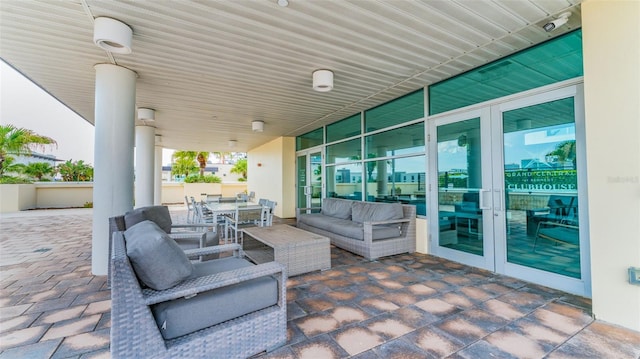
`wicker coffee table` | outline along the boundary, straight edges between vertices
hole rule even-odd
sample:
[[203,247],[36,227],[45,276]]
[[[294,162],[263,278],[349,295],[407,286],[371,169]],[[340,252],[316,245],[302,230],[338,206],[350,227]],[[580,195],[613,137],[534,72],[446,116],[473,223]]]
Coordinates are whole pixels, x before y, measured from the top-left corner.
[[323,270],[331,268],[330,251],[330,240],[326,237],[302,230],[288,225],[281,224],[268,227],[252,227],[243,229],[243,249],[246,256],[257,264],[274,261],[281,263],[287,267],[288,275],[292,276],[317,270]]

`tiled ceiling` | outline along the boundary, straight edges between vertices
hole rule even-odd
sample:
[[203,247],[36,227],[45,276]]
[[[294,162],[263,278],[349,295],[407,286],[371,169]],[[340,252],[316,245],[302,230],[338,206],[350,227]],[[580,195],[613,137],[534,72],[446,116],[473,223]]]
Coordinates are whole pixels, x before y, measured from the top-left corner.
[[[0,5],[0,57],[91,123],[94,119],[95,63],[115,63],[137,72],[137,106],[157,109],[155,125],[164,147],[176,149],[215,151],[246,151],[279,136],[295,136],[369,108],[580,27],[580,0],[422,0],[289,0],[289,7],[278,6],[276,0],[159,1],[31,0],[1,0]],[[109,54],[93,44],[93,19],[102,15],[118,19],[133,28],[133,51],[130,55]],[[311,89],[311,72],[317,69],[331,69],[335,72],[334,90],[325,94]],[[542,30],[541,25],[566,10],[572,13],[568,23],[552,33]],[[265,121],[264,133],[251,132],[252,120]],[[238,140],[235,148],[228,148],[228,140]]]

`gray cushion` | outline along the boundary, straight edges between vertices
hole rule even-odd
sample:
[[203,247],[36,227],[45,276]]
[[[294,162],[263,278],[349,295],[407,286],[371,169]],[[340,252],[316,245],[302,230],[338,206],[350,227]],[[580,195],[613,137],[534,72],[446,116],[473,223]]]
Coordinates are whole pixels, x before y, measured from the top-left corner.
[[173,239],[152,221],[143,221],[127,229],[124,234],[127,253],[136,274],[143,284],[156,290],[163,290],[174,286],[190,276],[193,271],[193,266],[185,254]]
[[[298,219],[301,223],[349,238],[360,240],[364,240],[364,231],[363,224],[349,220],[342,219],[326,216],[322,214],[303,214]],[[398,237],[402,234],[398,225],[378,225],[373,227],[372,239],[374,240]]]
[[127,229],[134,225],[143,221],[148,220],[155,222],[159,227],[167,233],[171,233],[172,222],[168,207],[164,206],[149,206],[145,207],[141,207],[128,212],[124,215],[125,225]]
[[358,202],[354,202],[352,208],[352,220],[356,222],[367,222],[391,220],[403,218],[403,209],[401,203],[378,203]]
[[352,214],[352,209],[351,209],[353,201],[340,199],[330,198],[325,198],[322,203],[322,208],[321,213],[325,215],[342,219],[350,219]]
[[[248,281],[202,293],[188,299],[183,298],[153,305],[151,309],[164,339],[171,339],[182,336],[267,307],[277,304],[278,296],[278,281],[271,276]],[[253,266],[246,260],[233,257],[229,257],[213,261],[195,263],[193,277],[197,277],[245,267]]]

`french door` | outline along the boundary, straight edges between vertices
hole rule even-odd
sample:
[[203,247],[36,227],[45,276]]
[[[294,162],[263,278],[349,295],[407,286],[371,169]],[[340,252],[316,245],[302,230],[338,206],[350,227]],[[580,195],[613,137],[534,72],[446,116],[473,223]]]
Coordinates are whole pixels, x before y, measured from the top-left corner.
[[316,148],[297,152],[297,200],[298,208],[321,207],[322,188],[322,148]]
[[438,218],[429,222],[431,250],[436,255],[478,267],[581,295],[590,296],[588,237],[586,221],[586,183],[584,179],[584,142],[582,85],[577,85],[436,118],[430,120],[430,207],[429,218]]

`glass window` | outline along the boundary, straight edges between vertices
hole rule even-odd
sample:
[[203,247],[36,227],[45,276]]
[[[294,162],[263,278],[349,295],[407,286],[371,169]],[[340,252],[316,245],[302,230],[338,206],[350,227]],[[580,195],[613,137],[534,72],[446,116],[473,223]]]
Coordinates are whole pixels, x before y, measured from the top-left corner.
[[315,130],[299,136],[296,139],[296,150],[301,150],[313,147],[320,145],[324,143],[323,133],[323,129],[322,127]]
[[409,94],[381,105],[369,110],[365,111],[365,126],[366,132],[373,131],[404,123],[413,120],[419,119],[424,117],[424,91],[422,89]]
[[[366,161],[363,167],[365,171],[364,176],[366,184],[366,200],[378,202],[398,202],[415,205],[417,210],[417,215],[426,215],[426,200],[425,196],[426,190],[426,164],[425,155],[419,156]],[[415,178],[415,181],[408,181],[412,176]]]
[[565,80],[578,77],[583,75],[582,47],[582,30],[578,30],[522,51],[502,59],[480,67],[433,85],[429,87],[429,111],[431,115],[497,98]]
[[392,156],[416,153],[424,153],[425,149],[424,132],[424,121],[416,124],[387,131],[366,137],[365,143],[366,147],[367,158],[372,158]]
[[355,139],[330,145],[326,147],[326,163],[329,164],[337,163],[352,162],[360,159],[361,151],[360,138]]
[[327,197],[343,198],[348,199],[362,201],[362,168],[360,164],[351,164],[347,165],[326,166],[327,176],[326,175],[327,182]]
[[331,124],[327,126],[327,143],[333,142],[339,140],[355,136],[361,134],[361,117],[360,113],[359,113],[352,116],[337,122]]

